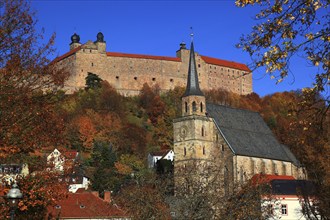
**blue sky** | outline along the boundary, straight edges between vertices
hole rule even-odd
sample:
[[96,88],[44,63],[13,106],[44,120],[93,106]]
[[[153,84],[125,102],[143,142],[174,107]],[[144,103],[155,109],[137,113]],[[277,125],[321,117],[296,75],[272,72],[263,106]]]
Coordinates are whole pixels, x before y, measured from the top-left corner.
[[[168,56],[174,57],[180,43],[184,40],[189,46],[190,38],[190,27],[193,27],[195,50],[202,55],[249,64],[251,60],[248,54],[235,47],[241,35],[249,33],[256,21],[252,18],[258,11],[259,7],[236,8],[234,1],[224,0],[202,1],[198,0],[192,1],[185,0],[167,1],[117,1],[105,0],[101,1],[69,0],[42,0],[32,0],[32,8],[37,11],[38,28],[44,27],[46,38],[55,32],[56,36],[55,46],[57,51],[54,57],[65,53],[69,50],[70,38],[74,32],[80,35],[81,43],[96,39],[96,34],[100,31],[104,34],[107,45],[107,51],[153,55]],[[311,68],[303,58],[296,57],[291,63],[291,74],[281,83],[276,86],[276,81],[271,79],[263,70],[253,71],[253,83],[254,91],[262,96],[276,92],[294,90],[311,85],[313,80]]]

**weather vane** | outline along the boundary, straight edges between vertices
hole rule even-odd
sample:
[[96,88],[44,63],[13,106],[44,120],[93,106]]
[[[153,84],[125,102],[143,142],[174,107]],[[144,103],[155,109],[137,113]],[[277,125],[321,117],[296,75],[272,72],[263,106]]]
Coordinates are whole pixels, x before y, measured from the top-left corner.
[[193,29],[194,28],[190,27],[191,31],[190,35],[191,37],[191,42],[193,42],[193,35],[194,37]]

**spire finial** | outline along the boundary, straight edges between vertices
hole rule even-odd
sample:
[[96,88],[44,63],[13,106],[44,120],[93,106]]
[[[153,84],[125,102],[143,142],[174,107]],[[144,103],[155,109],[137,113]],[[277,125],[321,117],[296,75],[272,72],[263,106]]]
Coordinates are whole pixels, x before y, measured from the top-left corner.
[[193,38],[194,34],[193,31],[193,27],[190,27],[191,33],[190,34],[191,38],[191,42],[193,42]]

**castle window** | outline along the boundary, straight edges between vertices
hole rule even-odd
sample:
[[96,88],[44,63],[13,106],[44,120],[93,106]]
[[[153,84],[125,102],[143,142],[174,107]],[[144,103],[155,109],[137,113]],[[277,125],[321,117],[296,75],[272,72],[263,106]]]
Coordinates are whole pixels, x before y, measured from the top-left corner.
[[92,51],[93,50],[90,50],[90,54]]
[[205,136],[205,131],[203,126],[201,129],[201,135],[204,136]]
[[222,152],[224,152],[224,145],[222,143],[221,148]]
[[137,77],[134,77],[134,80],[137,80]]
[[193,112],[196,112],[197,110],[196,103],[195,100],[192,104],[192,108]]
[[201,65],[199,63],[198,65],[199,69]]
[[184,156],[186,156],[186,147],[184,147]]
[[188,110],[188,104],[189,103],[185,102],[185,111],[187,114]]
[[170,81],[171,82],[175,81],[171,78]]
[[201,101],[200,106],[200,111],[203,112],[203,103]]
[[152,81],[155,81],[156,79],[157,78],[152,78]]
[[119,78],[119,76],[116,76],[117,81]]
[[81,72],[83,72],[83,69],[81,69]]
[[203,155],[206,155],[205,146],[203,146]]
[[91,66],[94,66],[94,63],[92,61]]
[[219,139],[218,134],[216,134],[216,141],[220,140]]

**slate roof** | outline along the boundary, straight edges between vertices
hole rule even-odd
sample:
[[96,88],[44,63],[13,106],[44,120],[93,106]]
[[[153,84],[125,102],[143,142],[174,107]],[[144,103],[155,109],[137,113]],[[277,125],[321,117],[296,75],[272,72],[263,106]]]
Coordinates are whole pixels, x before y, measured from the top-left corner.
[[194,46],[192,41],[191,43],[189,59],[188,75],[187,82],[186,90],[183,96],[183,97],[188,96],[195,95],[199,96],[203,96],[203,94],[199,87],[199,83],[196,65],[195,59]]
[[270,129],[261,117],[259,113],[246,110],[239,109],[208,103],[207,108],[208,115],[213,118],[218,128],[231,148],[234,154],[238,155],[272,159],[283,161],[295,162],[297,161],[291,152],[278,142]]
[[315,187],[311,181],[303,180],[272,180],[271,183],[273,194],[278,195],[299,195],[310,196],[315,194]]

